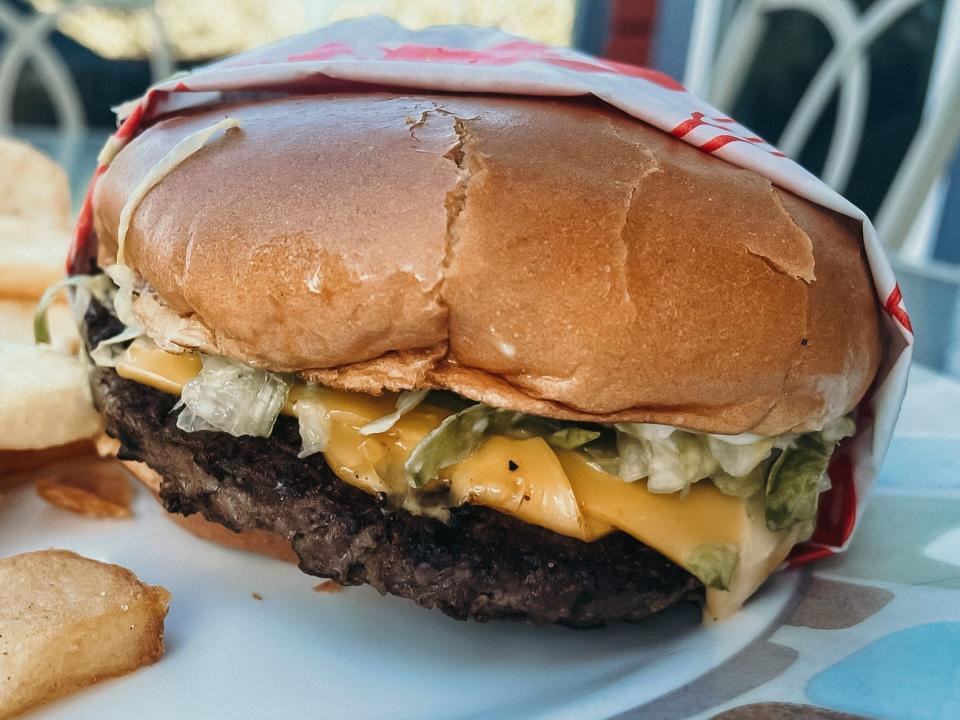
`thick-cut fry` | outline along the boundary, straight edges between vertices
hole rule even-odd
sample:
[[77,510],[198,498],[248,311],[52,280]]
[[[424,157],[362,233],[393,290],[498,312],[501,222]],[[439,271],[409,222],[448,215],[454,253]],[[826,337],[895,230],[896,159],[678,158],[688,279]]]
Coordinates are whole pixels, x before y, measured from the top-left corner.
[[66,230],[50,227],[36,221],[0,215],[0,297],[38,299],[49,286],[64,276],[66,255],[69,247],[70,235]]
[[35,449],[59,445],[94,436],[102,426],[101,418],[91,404],[86,370],[78,359],[44,347],[4,344],[0,344],[0,449],[19,450]]
[[[10,299],[0,298],[0,343],[13,343],[23,345],[34,345],[33,325],[37,301],[33,299]],[[79,337],[76,324],[69,306],[64,302],[55,302],[48,309],[47,316],[51,334],[51,346],[55,349],[74,355],[79,348]]]
[[90,439],[82,439],[73,442],[46,448],[27,450],[0,450],[0,489],[35,480],[37,476],[37,469],[68,460],[90,458],[96,458],[96,447]]
[[101,680],[122,675],[158,660],[163,652],[163,627],[170,595],[163,587],[142,584],[133,573],[121,567],[94,561],[64,550],[48,550],[20,555],[0,561],[0,720],[11,718],[33,707]]
[[68,229],[70,224],[70,207],[69,184],[65,171],[52,160],[26,143],[6,138],[0,138],[0,167],[4,168],[0,181],[0,215],[10,215],[34,220],[50,226]]
[[128,474],[122,465],[114,460],[98,458],[62,462],[43,469],[39,474],[37,492],[43,499],[61,509],[94,518],[124,518],[132,516],[131,505],[133,493]]

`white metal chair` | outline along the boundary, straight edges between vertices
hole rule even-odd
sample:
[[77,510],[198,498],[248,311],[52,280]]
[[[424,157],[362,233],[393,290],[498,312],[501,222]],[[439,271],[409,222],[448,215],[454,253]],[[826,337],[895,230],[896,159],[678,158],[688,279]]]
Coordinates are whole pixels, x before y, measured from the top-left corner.
[[81,136],[86,126],[81,98],[67,66],[49,42],[51,32],[61,17],[83,5],[96,5],[149,12],[153,21],[156,39],[149,56],[152,79],[156,81],[166,77],[172,72],[173,64],[163,25],[154,8],[153,0],[64,0],[51,12],[23,15],[0,3],[0,28],[5,36],[0,51],[0,134],[7,134],[12,130],[13,100],[17,82],[28,60],[33,60],[39,76],[52,101],[63,135],[74,138]]
[[[783,10],[798,10],[810,13],[821,21],[832,37],[834,48],[804,93],[776,145],[789,156],[798,157],[834,91],[839,88],[838,110],[822,178],[841,193],[846,189],[854,161],[861,144],[869,90],[869,66],[866,53],[874,40],[922,0],[878,0],[861,14],[851,0],[741,0],[726,23],[728,5],[722,0],[698,0],[684,82],[691,91],[706,97],[722,109],[728,110],[736,97],[761,40],[770,13]],[[874,221],[886,246],[916,261],[929,259],[931,233],[938,210],[936,198],[942,199],[942,174],[960,135],[960,0],[946,1],[921,125]]]

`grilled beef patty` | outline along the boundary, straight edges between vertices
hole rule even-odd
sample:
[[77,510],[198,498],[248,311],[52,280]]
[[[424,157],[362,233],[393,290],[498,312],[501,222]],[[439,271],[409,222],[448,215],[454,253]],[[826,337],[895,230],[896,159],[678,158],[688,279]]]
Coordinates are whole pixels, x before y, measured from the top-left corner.
[[[618,532],[587,544],[484,507],[466,506],[452,509],[449,523],[388,508],[388,502],[344,483],[328,467],[321,453],[299,460],[300,438],[296,421],[281,415],[270,438],[236,437],[221,432],[184,432],[177,428],[173,396],[121,377],[109,368],[92,367],[91,384],[96,403],[105,416],[107,433],[121,442],[120,458],[145,462],[162,476],[161,498],[167,510],[188,515],[196,512],[235,531],[259,529],[277,533],[291,542],[304,572],[346,585],[370,584],[379,591],[405,597],[458,619],[513,619],[591,628],[615,620],[639,620],[683,600],[702,596],[703,586],[686,571],[628,535]],[[123,329],[114,317],[94,300],[84,319],[90,347]]]

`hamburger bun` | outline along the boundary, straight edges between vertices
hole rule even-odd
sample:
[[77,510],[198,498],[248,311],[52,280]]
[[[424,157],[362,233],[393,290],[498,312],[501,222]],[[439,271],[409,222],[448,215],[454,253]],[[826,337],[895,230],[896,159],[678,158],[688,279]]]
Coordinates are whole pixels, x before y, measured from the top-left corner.
[[[654,485],[653,439],[641,438],[650,468],[624,469],[623,426],[584,430],[600,444],[582,452],[617,450],[617,468],[597,467],[590,456],[557,451],[542,437],[506,437],[434,460],[462,476],[431,475],[415,489],[428,431],[482,435],[499,407],[578,423],[649,422],[709,433],[814,433],[808,452],[826,464],[837,443],[820,437],[855,425],[846,415],[864,396],[881,360],[878,306],[857,223],[784,191],[757,174],[712,157],[596,101],[488,96],[410,95],[364,92],[275,98],[196,110],[149,125],[120,150],[94,187],[93,214],[99,263],[121,287],[111,309],[97,299],[86,311],[83,331],[89,349],[136,321],[162,351],[198,350],[360,394],[406,389],[445,389],[495,407],[468,408],[453,417],[426,409],[394,422],[416,425],[416,440],[365,439],[383,409],[353,411],[361,399],[325,394],[320,402],[329,437],[321,452],[304,451],[310,415],[279,416],[254,433],[175,412],[183,378],[158,384],[145,363],[91,368],[93,396],[124,458],[172,513],[199,514],[232,530],[256,530],[257,537],[214,534],[275,555],[295,551],[303,571],[347,585],[365,584],[460,618],[508,618],[582,626],[639,619],[686,599],[724,595],[727,608],[740,605],[815,523],[797,511],[782,521],[749,505],[776,470],[803,459],[784,438],[746,439],[761,456],[740,473],[716,461],[710,439],[690,439],[688,458],[714,462],[674,485]],[[720,467],[744,484],[750,499],[706,485],[668,500],[653,495],[721,475]],[[803,489],[816,503],[820,477],[808,461]],[[160,352],[159,368],[187,367]],[[561,526],[562,508],[575,520]]]
[[855,406],[875,374],[880,354],[877,306],[857,223],[779,189],[758,175],[705,154],[599,103],[523,98],[351,94],[283,98],[201,112],[159,122],[123,148],[97,186],[94,217],[103,266],[116,254],[119,216],[134,187],[178,140],[229,115],[241,124],[181,163],[135,207],[125,242],[125,260],[148,284],[137,314],[152,337],[173,346],[190,346],[357,391],[428,387],[448,388],[469,398],[546,416],[593,421],[645,421],[723,433],[774,433],[815,428]]

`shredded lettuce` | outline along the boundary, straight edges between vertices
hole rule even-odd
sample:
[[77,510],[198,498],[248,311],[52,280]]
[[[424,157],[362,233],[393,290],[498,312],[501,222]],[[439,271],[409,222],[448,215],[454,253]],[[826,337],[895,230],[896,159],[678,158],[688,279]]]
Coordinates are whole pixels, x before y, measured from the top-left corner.
[[476,404],[444,419],[439,426],[426,435],[415,447],[404,466],[409,483],[414,487],[421,487],[437,478],[441,469],[462,461],[475,451],[483,441],[490,424],[493,409],[483,404]]
[[649,472],[651,451],[650,442],[618,427],[616,435],[616,447],[619,463],[608,462],[607,468],[600,467],[628,482],[633,482],[646,477]]
[[79,322],[94,296],[103,304],[112,303],[117,316],[126,327],[119,334],[101,341],[90,353],[90,357],[100,367],[115,367],[116,359],[122,352],[122,345],[143,335],[143,331],[133,317],[131,306],[132,300],[134,273],[124,266],[116,275],[128,282],[118,290],[114,287],[112,275],[104,274],[89,276],[75,276],[66,278],[48,287],[38,303],[34,316],[34,337],[37,344],[47,344],[51,341],[47,314],[50,306],[59,291],[67,287],[72,287],[76,290],[72,305],[75,316]]
[[366,436],[387,432],[392,428],[401,417],[415,408],[421,403],[428,393],[428,389],[416,391],[408,391],[400,393],[395,404],[396,409],[392,412],[368,423],[359,429],[360,434]]
[[708,587],[721,590],[728,590],[739,560],[739,554],[737,546],[732,544],[717,544],[708,543],[699,545],[690,552],[684,560],[683,566]]
[[736,477],[746,476],[764,460],[769,456],[776,442],[776,438],[764,438],[748,443],[732,443],[715,436],[706,436],[709,451],[717,462],[724,473]]
[[816,512],[821,479],[827,470],[834,445],[826,442],[817,434],[809,434],[799,437],[793,446],[783,451],[771,467],[766,484],[766,526],[772,531],[783,530],[799,522],[812,520]]
[[141,280],[135,271],[123,264],[114,264],[104,269],[105,274],[113,281],[117,288],[113,298],[113,305],[116,316],[123,324],[129,327],[139,327],[133,311],[133,297]]
[[581,427],[571,426],[554,431],[544,438],[551,446],[560,449],[569,450],[573,450],[583,446],[597,439],[602,434],[598,431],[590,430]]
[[824,442],[828,444],[836,444],[845,437],[849,437],[855,434],[856,430],[856,425],[850,416],[844,416],[828,422],[820,432],[821,437]]
[[[765,489],[769,470],[777,453],[795,446],[800,436],[789,434],[773,437],[744,434],[737,436],[717,436],[683,430],[671,426],[645,423],[616,423],[611,430],[598,425],[595,430],[566,422],[476,404],[450,416],[416,446],[405,467],[408,480],[417,488],[436,479],[441,469],[460,462],[477,449],[488,435],[502,435],[516,438],[541,437],[554,448],[583,452],[591,466],[630,482],[645,479],[648,491],[659,493],[685,492],[691,484],[709,477],[722,492],[740,498],[753,497]],[[852,422],[840,419],[815,437],[852,434]],[[391,426],[397,416],[396,412],[372,423],[374,429]]]
[[500,435],[521,439],[540,436],[552,447],[568,450],[583,448],[600,437],[602,432],[559,421],[479,404],[475,404],[448,417],[417,444],[405,464],[405,470],[409,482],[415,487],[420,487],[436,479],[440,470],[464,460],[478,448],[488,435]]
[[177,427],[186,432],[208,431],[213,432],[221,431],[218,427],[208,422],[186,407],[181,399],[174,406],[172,411],[180,410],[177,420]]
[[220,356],[202,355],[202,369],[198,375],[183,386],[180,403],[184,408],[179,415],[177,424],[180,429],[190,432],[200,429],[216,429],[238,437],[246,435],[266,437],[271,434],[274,424],[286,400],[290,383],[281,376]]
[[54,283],[47,288],[39,300],[34,313],[34,319],[33,326],[35,344],[50,344],[51,338],[48,317],[49,309],[60,291],[69,287],[75,288],[76,292],[72,304],[74,314],[79,320],[86,311],[93,296],[102,302],[107,302],[112,292],[113,287],[108,277],[101,274],[96,275],[80,275],[68,277]]
[[[615,425],[618,434],[618,448],[622,452],[620,477],[630,482],[646,476],[648,491],[659,493],[667,493],[683,491],[693,482],[710,476],[717,469],[718,464],[709,451],[705,436],[687,432],[663,425],[636,423],[619,423]],[[646,465],[644,474],[644,460]]]
[[829,422],[820,432],[801,435],[785,448],[770,468],[765,487],[766,496],[765,517],[767,527],[772,531],[782,530],[803,522],[813,522],[816,513],[819,494],[830,487],[826,472],[837,443],[842,439],[855,434],[856,426],[851,417],[842,417]]
[[766,463],[757,466],[746,475],[742,476],[734,476],[722,471],[717,472],[711,475],[711,479],[717,488],[726,495],[743,499],[753,497],[763,490],[766,477]]
[[299,422],[299,430],[302,442],[302,448],[298,455],[299,459],[325,450],[330,438],[330,421],[327,407],[319,397],[309,396],[298,400],[293,405],[293,411]]
[[[588,464],[595,469],[615,476],[622,472],[623,464],[623,453],[618,448],[621,436],[615,433],[612,441],[608,435],[601,434],[601,437],[581,448],[587,459]],[[645,476],[640,474],[636,479]],[[642,471],[645,475],[646,470]]]
[[101,341],[90,353],[90,357],[97,366],[104,367],[116,367],[116,361],[124,351],[123,345],[143,335],[143,330],[139,326],[127,327],[116,335]]

